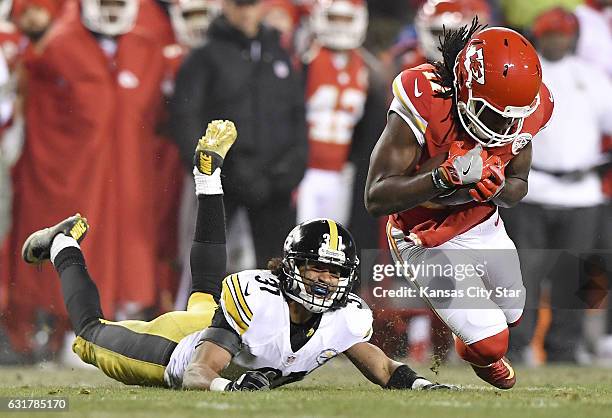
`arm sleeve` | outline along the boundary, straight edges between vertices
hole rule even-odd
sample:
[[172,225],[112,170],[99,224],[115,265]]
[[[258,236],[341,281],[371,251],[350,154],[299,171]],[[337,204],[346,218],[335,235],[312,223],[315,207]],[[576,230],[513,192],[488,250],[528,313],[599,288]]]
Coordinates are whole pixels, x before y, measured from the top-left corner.
[[204,331],[201,336],[198,345],[205,341],[210,341],[225,349],[233,356],[237,355],[240,351],[242,347],[242,343],[240,337],[229,324],[225,318],[223,310],[221,308],[217,308],[213,317],[211,326]]

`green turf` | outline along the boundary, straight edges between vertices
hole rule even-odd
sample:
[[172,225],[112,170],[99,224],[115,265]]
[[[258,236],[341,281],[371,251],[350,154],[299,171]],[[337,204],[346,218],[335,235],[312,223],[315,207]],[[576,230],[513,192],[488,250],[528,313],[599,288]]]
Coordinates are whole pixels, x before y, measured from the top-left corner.
[[591,418],[612,417],[612,370],[590,368],[550,367],[538,369],[517,369],[518,385],[510,391],[495,390],[477,379],[468,367],[443,367],[437,380],[460,384],[463,390],[456,392],[430,392],[384,391],[366,381],[344,359],[337,359],[311,375],[305,381],[269,392],[251,393],[217,393],[189,392],[122,386],[94,370],[79,370],[27,368],[0,368],[0,396],[64,396],[70,399],[70,412],[43,413],[0,413],[1,416],[34,417],[170,417],[230,418],[237,417],[412,417],[419,418],[442,417],[496,418],[579,417]]

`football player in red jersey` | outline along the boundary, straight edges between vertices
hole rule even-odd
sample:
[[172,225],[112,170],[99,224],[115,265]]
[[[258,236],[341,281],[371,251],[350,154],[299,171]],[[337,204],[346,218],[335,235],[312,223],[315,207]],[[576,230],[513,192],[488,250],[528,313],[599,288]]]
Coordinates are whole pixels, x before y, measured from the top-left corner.
[[368,92],[368,69],[359,49],[365,38],[368,21],[368,13],[364,0],[336,0],[330,1],[316,1],[312,9],[311,24],[315,39],[310,49],[303,56],[306,79],[306,117],[308,125],[309,152],[308,167],[300,186],[297,207],[298,222],[317,217],[328,216],[347,224],[350,201],[349,186],[343,173],[349,155],[355,127],[363,116]]
[[[484,0],[426,0],[416,13],[413,28],[406,27],[399,36],[399,41],[392,46],[382,57],[386,72],[386,78],[391,82],[399,72],[429,62],[442,61],[442,56],[439,47],[439,38],[443,35],[444,29],[448,31],[455,30],[469,24],[476,15],[481,24],[490,24],[492,20],[492,14],[489,4]],[[417,338],[411,338],[414,327],[422,321],[430,322],[428,310],[402,309],[391,304],[377,313],[377,321],[385,322],[402,318],[402,322],[408,323],[408,338],[410,342],[408,349],[413,359],[424,361],[429,346],[432,346],[436,354],[444,357],[448,347],[449,332],[445,329],[438,329],[442,324],[433,318],[430,336],[416,331]],[[394,345],[393,341],[399,342],[406,331],[405,327],[398,327],[396,331],[387,336],[385,342],[391,349]],[[393,100],[392,92],[388,90],[388,101]]]
[[410,280],[430,306],[455,335],[455,344],[459,356],[470,363],[479,377],[498,388],[508,389],[514,386],[517,377],[505,356],[508,348],[509,326],[517,325],[522,314],[525,297],[516,249],[506,232],[497,212],[497,206],[512,207],[526,195],[531,156],[531,140],[550,118],[553,107],[552,96],[542,81],[541,66],[534,48],[523,36],[509,29],[495,27],[482,30],[476,18],[471,25],[445,34],[441,44],[443,60],[432,65],[426,64],[403,71],[393,82],[394,99],[389,110],[387,125],[372,153],[365,193],[366,206],[372,215],[390,215],[387,230],[390,248],[396,261],[410,264],[445,268],[445,273],[412,274]]

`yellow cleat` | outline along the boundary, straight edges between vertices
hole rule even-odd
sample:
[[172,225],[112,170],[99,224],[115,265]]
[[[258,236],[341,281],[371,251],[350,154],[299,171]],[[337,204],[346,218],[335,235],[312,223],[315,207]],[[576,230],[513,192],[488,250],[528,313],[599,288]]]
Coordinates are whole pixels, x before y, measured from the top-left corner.
[[31,234],[24,243],[22,250],[22,257],[26,263],[37,264],[49,259],[50,257],[51,245],[55,236],[62,234],[72,237],[79,243],[83,240],[89,228],[86,218],[77,213],[77,214],[66,219],[54,226],[42,229]]
[[227,153],[237,138],[237,131],[233,122],[228,120],[215,120],[209,123],[205,134],[198,142],[195,153],[194,160],[194,164],[201,173],[207,175],[212,175],[216,169],[222,167],[225,158]]

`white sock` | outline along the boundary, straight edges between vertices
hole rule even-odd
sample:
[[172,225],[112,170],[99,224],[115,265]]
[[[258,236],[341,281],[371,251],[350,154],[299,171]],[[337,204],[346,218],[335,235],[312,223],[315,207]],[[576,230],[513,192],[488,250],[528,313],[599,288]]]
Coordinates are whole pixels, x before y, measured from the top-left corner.
[[220,177],[221,169],[217,168],[212,175],[205,175],[200,172],[195,166],[193,170],[196,191],[196,195],[200,195],[203,194],[208,195],[212,195],[223,194],[221,179]]
[[417,390],[421,389],[425,386],[433,383],[427,380],[428,379],[421,378],[417,378],[413,383],[411,389],[413,390]]
[[51,262],[54,264],[55,259],[61,250],[68,247],[75,247],[80,249],[78,242],[73,238],[60,233],[54,237],[51,247],[50,256]]

